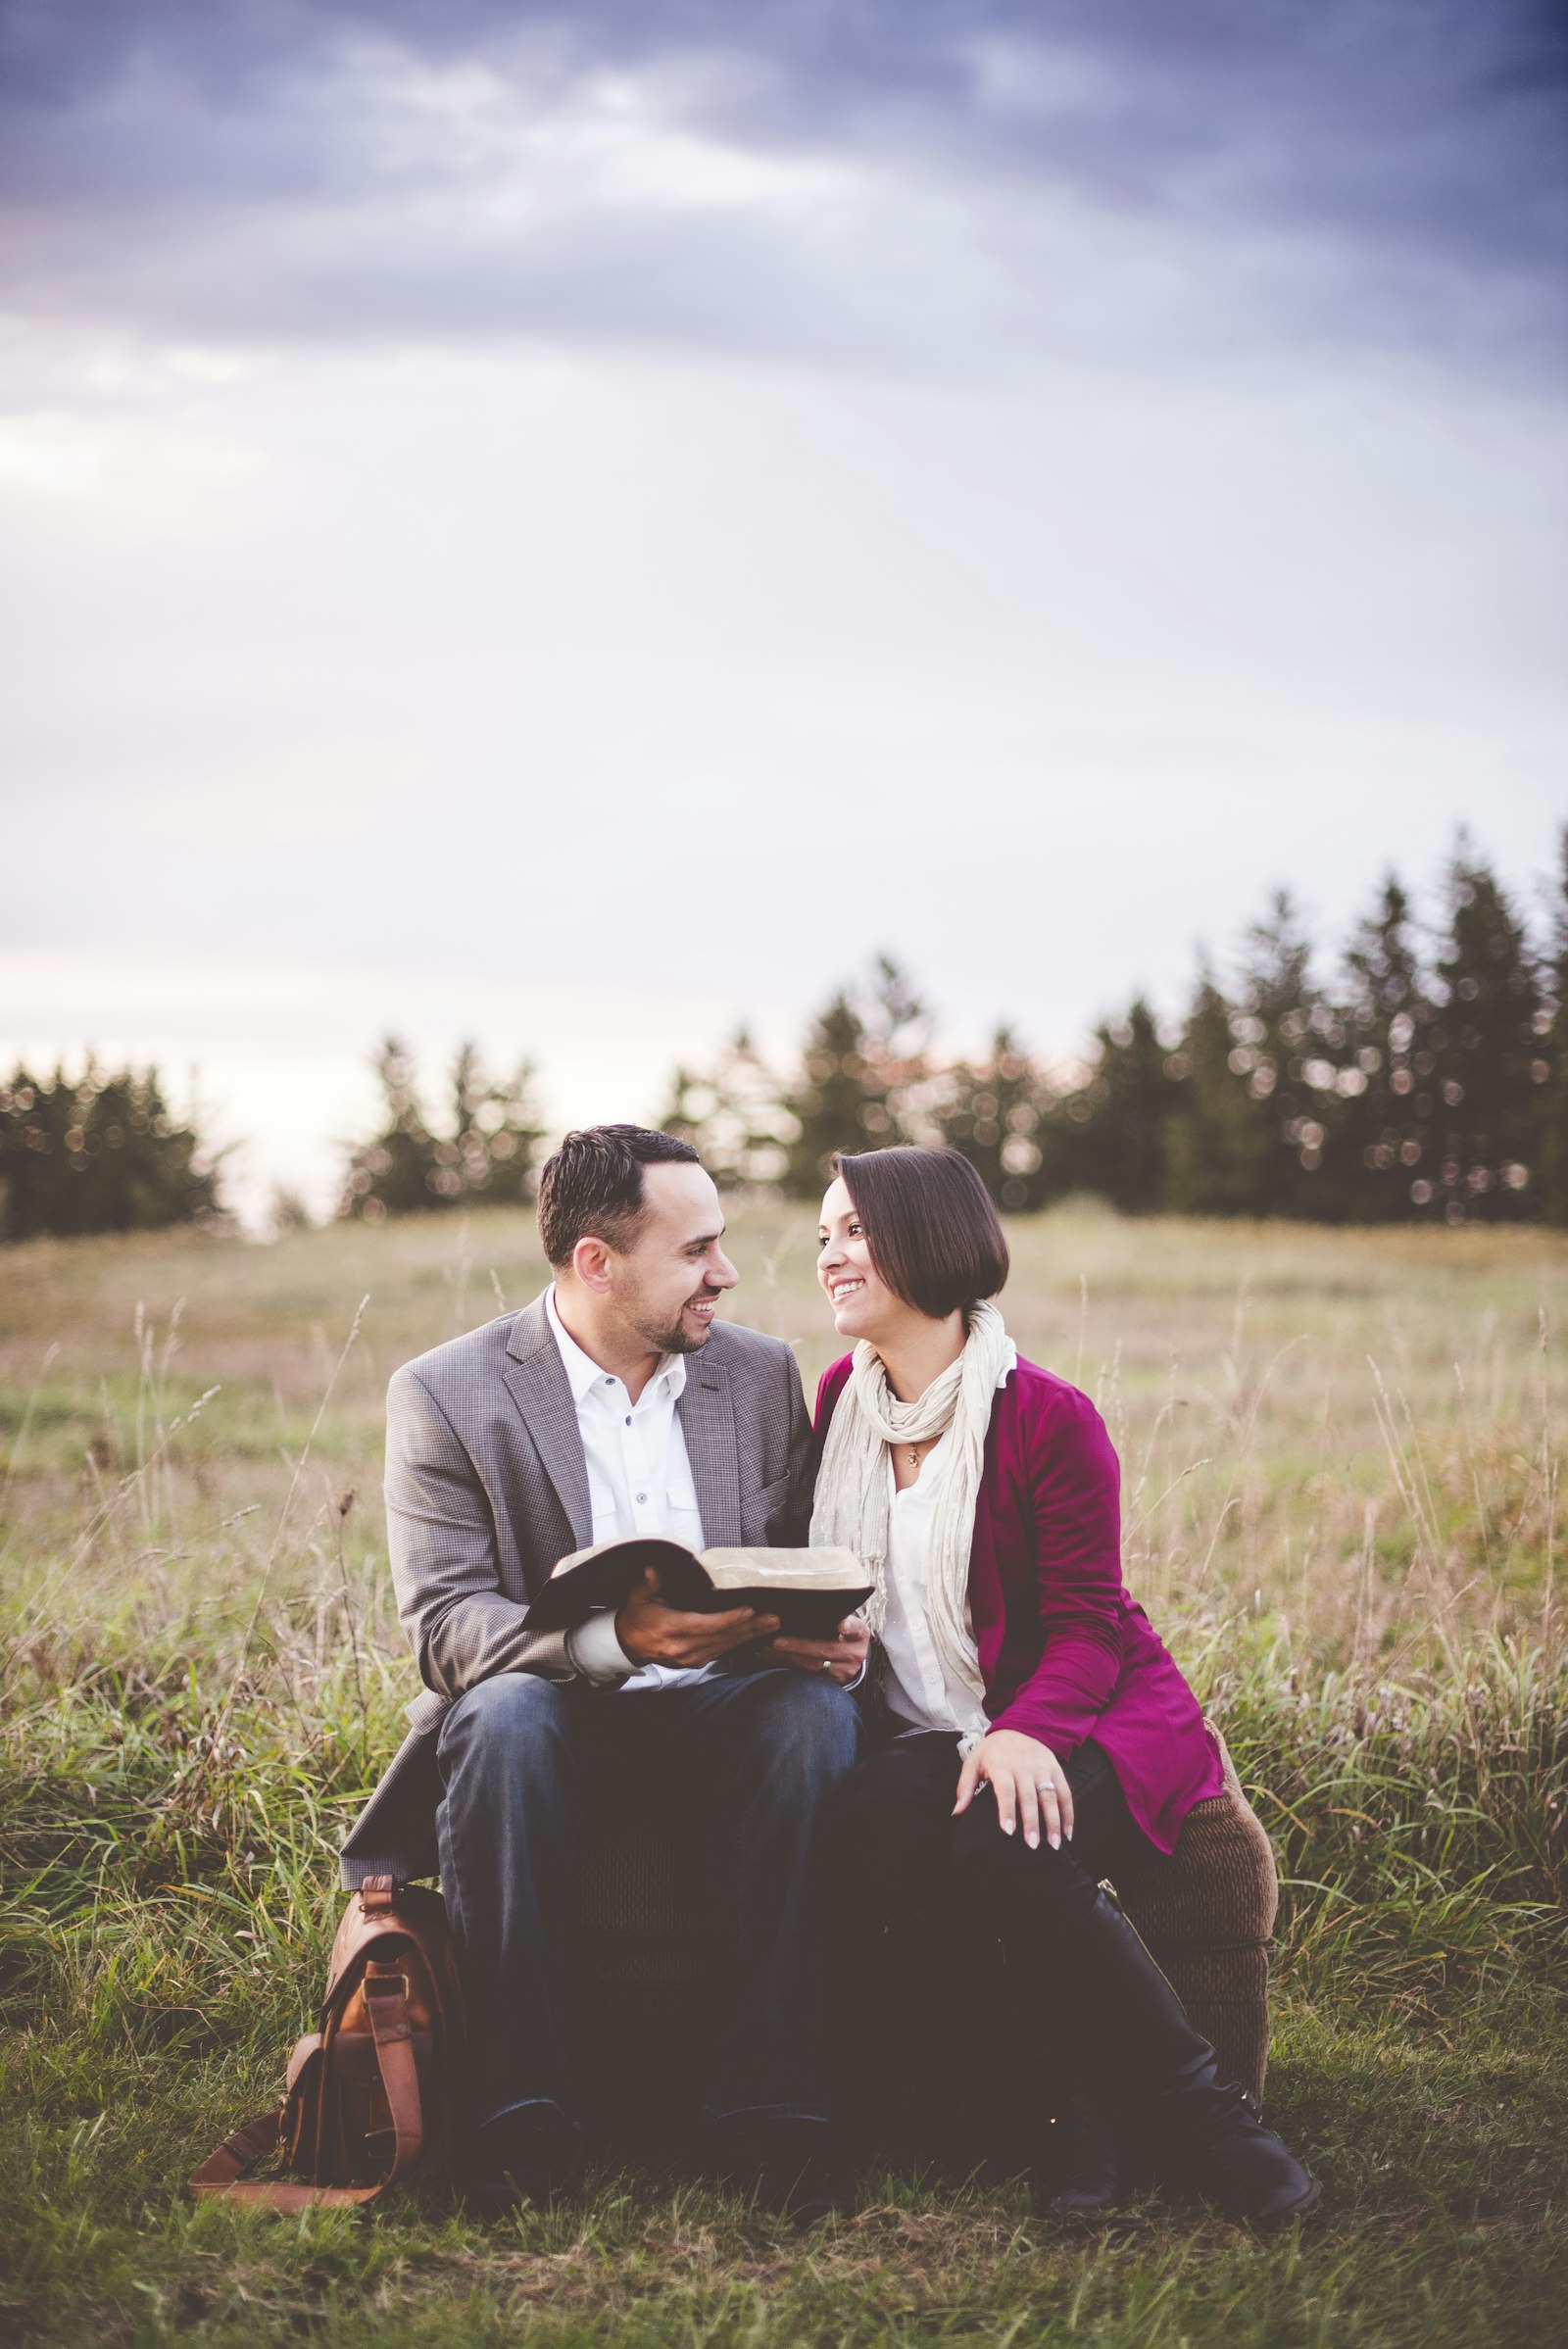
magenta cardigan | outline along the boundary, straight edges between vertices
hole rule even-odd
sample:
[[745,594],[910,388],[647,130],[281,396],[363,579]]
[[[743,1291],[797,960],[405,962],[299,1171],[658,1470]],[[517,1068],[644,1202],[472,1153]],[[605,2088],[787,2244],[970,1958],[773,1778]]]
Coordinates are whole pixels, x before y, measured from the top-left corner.
[[[1049,1745],[1061,1762],[1092,1736],[1110,1759],[1136,1824],[1162,1852],[1173,1851],[1184,1817],[1195,1802],[1224,1790],[1220,1757],[1186,1681],[1123,1583],[1120,1564],[1119,1463],[1101,1416],[1085,1394],[1021,1356],[993,1405],[977,1506],[967,1590],[988,1713],[994,1728],[1019,1731]],[[828,1367],[819,1386],[814,1423],[821,1440],[852,1367],[848,1355]]]

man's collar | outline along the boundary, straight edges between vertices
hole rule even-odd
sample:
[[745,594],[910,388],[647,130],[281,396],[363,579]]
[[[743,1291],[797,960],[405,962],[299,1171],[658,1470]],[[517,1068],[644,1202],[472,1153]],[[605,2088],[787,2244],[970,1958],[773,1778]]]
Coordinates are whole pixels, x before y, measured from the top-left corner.
[[[612,1375],[584,1351],[566,1329],[559,1313],[554,1283],[544,1297],[546,1315],[560,1353],[575,1404],[579,1404],[594,1388],[603,1388]],[[671,1398],[678,1398],[686,1382],[686,1365],[684,1355],[667,1353],[662,1356],[650,1384],[665,1379]]]

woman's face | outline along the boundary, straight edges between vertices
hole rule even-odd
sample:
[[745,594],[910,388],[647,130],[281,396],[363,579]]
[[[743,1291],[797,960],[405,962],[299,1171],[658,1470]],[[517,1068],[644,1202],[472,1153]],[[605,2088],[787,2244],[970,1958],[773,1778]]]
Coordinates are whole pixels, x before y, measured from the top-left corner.
[[821,1213],[817,1277],[832,1306],[837,1333],[851,1340],[867,1339],[872,1345],[908,1316],[911,1309],[887,1287],[873,1267],[863,1229],[845,1181],[837,1177],[824,1195]]

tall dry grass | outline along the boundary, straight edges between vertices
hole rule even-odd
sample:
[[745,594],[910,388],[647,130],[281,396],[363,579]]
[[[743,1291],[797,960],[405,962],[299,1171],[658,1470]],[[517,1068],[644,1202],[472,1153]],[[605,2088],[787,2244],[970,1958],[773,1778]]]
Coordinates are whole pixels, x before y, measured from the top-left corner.
[[[1353,1959],[1391,1991],[1428,1997],[1491,1963],[1535,1962],[1559,1946],[1568,1778],[1568,1705],[1556,1589],[1564,1397],[1553,1335],[1568,1248],[1531,1233],[1364,1234],[1124,1222],[1071,1209],[1015,1226],[1007,1316],[1023,1349],[1089,1389],[1104,1411],[1124,1462],[1127,1574],[1226,1732],[1285,1860],[1291,1960],[1325,1981]],[[331,1907],[330,1846],[392,1746],[415,1678],[391,1604],[378,1491],[379,1395],[396,1361],[534,1292],[544,1276],[525,1219],[495,1213],[466,1222],[296,1235],[268,1249],[191,1240],[34,1248],[8,1258],[4,1388],[9,1436],[0,1550],[7,1663],[2,1755],[11,1786],[10,1912],[53,1935],[87,1913],[102,1948],[111,1882],[126,1887],[126,1937],[145,1932],[148,1902],[175,1901],[188,1944],[241,1903],[260,1946],[275,1950]],[[764,1207],[736,1215],[737,1315],[791,1339],[810,1379],[836,1348],[813,1280],[810,1220]]]
[[[1561,2288],[1563,1895],[1568,1688],[1556,1594],[1563,1398],[1556,1339],[1568,1247],[1528,1233],[1375,1235],[1147,1224],[1065,1210],[1014,1228],[1008,1318],[1024,1349],[1097,1395],[1124,1459],[1128,1576],[1221,1722],[1280,1851],[1288,1889],[1270,2102],[1329,2182],[1322,2242],[1245,2252],[1181,2214],[1144,2217],[1133,2238],[1091,2247],[1038,2239],[1005,2189],[869,2180],[860,2217],[831,2242],[789,2246],[738,2207],[675,2183],[604,2178],[581,2209],[525,2218],[500,2241],[415,2197],[360,2231],[334,2213],[279,2227],[182,2202],[180,2178],[218,2132],[275,2095],[280,2053],[307,2020],[338,1904],[333,1846],[395,1741],[415,1677],[390,1597],[379,1492],[381,1392],[395,1364],[542,1285],[531,1229],[519,1215],[294,1235],[270,1248],[184,1238],[33,1246],[0,1255],[0,2329],[24,2341],[430,2341],[691,2344],[1073,2338],[1117,2342],[1544,2343]],[[752,1209],[735,1217],[739,1315],[794,1341],[809,1385],[835,1348],[812,1281],[809,1220]]]

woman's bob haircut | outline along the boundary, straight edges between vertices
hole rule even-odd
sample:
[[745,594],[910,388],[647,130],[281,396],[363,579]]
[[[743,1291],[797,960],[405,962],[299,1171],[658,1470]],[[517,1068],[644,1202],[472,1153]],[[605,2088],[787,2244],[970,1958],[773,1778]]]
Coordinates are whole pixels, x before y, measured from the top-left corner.
[[864,1227],[867,1249],[879,1277],[904,1302],[935,1320],[999,1294],[1008,1277],[1009,1255],[998,1214],[976,1169],[959,1152],[949,1148],[892,1147],[860,1154],[837,1154],[833,1163]]

